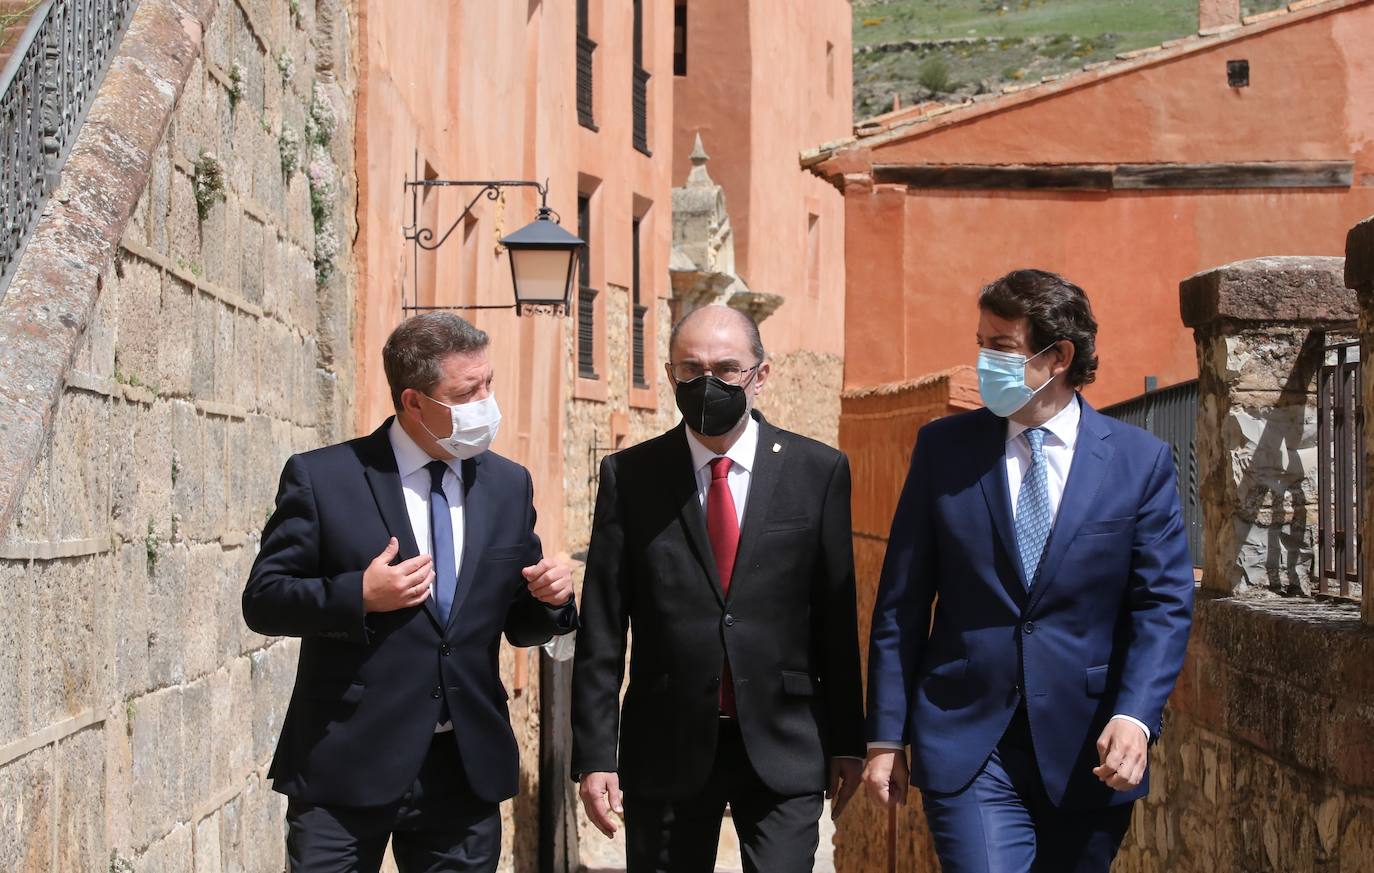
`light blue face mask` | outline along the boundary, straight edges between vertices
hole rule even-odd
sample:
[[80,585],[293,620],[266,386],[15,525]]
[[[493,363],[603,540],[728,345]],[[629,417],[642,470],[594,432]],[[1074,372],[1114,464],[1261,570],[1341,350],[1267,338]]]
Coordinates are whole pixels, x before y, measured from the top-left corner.
[[1053,380],[1053,376],[1037,389],[1032,389],[1025,384],[1025,367],[1030,360],[1049,350],[1052,345],[1029,357],[1019,354],[986,349],[980,350],[976,368],[979,381],[980,394],[985,406],[996,415],[1005,418],[1014,414],[1022,408],[1041,390]]

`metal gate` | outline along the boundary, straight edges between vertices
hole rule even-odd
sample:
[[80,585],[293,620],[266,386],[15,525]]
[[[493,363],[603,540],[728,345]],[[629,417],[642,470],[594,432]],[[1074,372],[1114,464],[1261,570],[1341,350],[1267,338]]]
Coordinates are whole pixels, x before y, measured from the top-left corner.
[[1327,343],[1318,379],[1318,570],[1314,594],[1358,598],[1362,567],[1360,540],[1364,470],[1362,446],[1363,412],[1361,393],[1359,341]]

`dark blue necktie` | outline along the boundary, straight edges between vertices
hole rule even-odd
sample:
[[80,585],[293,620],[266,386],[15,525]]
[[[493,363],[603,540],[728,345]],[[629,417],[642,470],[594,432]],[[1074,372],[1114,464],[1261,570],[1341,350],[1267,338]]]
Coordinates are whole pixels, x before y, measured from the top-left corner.
[[440,621],[446,626],[456,590],[457,571],[453,529],[449,503],[442,486],[444,475],[450,469],[445,462],[435,460],[426,465],[431,477],[429,505],[431,538],[431,553],[434,562],[435,582],[433,593]]

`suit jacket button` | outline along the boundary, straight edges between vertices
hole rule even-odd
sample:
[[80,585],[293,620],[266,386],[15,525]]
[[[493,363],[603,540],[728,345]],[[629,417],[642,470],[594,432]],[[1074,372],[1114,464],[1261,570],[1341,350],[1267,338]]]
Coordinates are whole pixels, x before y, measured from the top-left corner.
[[442,695],[442,691],[439,686],[435,686],[432,690],[431,697],[435,699],[439,699]]
[[724,624],[728,627],[733,626],[735,622],[734,617],[730,614],[726,614],[724,618]]
[[451,650],[450,646],[446,644],[442,644],[440,648],[440,653],[442,656],[446,656],[450,654]]
[[1033,622],[1028,621],[1023,625],[1023,630],[1026,635],[1029,635],[1033,633],[1035,629],[1035,626]]

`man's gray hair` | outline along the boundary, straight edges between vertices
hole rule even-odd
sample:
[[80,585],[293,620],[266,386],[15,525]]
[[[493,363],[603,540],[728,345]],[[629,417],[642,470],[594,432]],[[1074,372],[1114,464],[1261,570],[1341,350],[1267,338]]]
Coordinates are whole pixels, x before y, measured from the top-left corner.
[[669,356],[675,348],[679,334],[684,325],[698,313],[709,310],[714,312],[718,311],[723,315],[727,312],[736,319],[746,334],[749,344],[751,353],[755,358],[755,364],[761,363],[766,360],[766,353],[759,328],[754,319],[744,312],[725,305],[715,304],[693,310],[672,326],[669,341]]
[[383,363],[395,410],[401,411],[401,395],[408,387],[429,395],[441,377],[440,362],[450,354],[466,354],[485,350],[490,342],[488,334],[451,312],[429,312],[406,319],[392,331],[383,348]]

